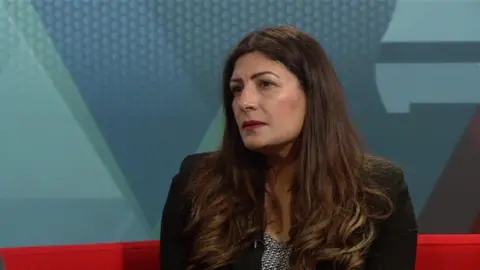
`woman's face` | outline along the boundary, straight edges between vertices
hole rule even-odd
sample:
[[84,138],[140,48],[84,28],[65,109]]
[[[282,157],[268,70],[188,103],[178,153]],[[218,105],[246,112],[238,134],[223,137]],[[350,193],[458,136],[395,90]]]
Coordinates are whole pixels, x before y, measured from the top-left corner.
[[230,88],[234,96],[232,106],[236,121],[244,144],[248,149],[261,152],[282,151],[289,150],[293,142],[301,133],[306,113],[306,96],[296,76],[292,73],[281,63],[270,59],[258,52],[253,52],[244,55],[237,60],[230,82]]

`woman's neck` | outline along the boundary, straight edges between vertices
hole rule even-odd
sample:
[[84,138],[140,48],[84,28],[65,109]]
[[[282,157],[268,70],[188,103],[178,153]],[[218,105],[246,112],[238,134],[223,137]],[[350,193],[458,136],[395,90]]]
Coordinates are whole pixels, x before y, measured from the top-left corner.
[[270,169],[267,178],[267,182],[271,187],[277,189],[274,187],[278,186],[280,187],[279,191],[283,189],[282,187],[287,188],[285,189],[290,189],[292,183],[296,173],[298,165],[298,160],[292,157],[286,156],[288,157],[277,156],[273,157],[271,156],[267,158],[267,163]]
[[296,162],[290,161],[292,162],[285,162],[269,163],[270,169],[268,173],[266,187],[267,191],[265,195],[266,197],[265,212],[266,210],[267,225],[265,233],[278,240],[284,242],[289,241],[289,233],[291,225],[291,190],[292,184],[295,178],[296,168]]

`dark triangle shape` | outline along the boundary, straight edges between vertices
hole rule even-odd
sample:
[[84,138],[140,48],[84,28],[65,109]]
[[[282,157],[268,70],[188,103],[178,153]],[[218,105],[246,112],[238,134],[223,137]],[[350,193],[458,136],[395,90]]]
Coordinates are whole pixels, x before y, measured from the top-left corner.
[[477,217],[480,204],[480,150],[479,137],[475,137],[475,132],[480,126],[480,107],[473,117],[461,140],[455,150],[443,172],[441,177],[436,187],[430,197],[419,218],[419,222],[420,232],[432,234],[440,233],[470,233],[472,229],[472,225]]

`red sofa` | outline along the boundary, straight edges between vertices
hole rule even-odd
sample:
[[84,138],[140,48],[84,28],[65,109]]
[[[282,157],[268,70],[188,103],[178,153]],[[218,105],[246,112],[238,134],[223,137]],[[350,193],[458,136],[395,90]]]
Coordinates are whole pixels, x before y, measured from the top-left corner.
[[[7,270],[129,270],[159,270],[159,251],[160,243],[156,241],[148,241],[146,242],[101,244],[69,246],[6,248],[0,250],[0,255],[4,258]],[[466,234],[464,235],[420,235],[419,241],[416,270],[480,270],[480,234]]]

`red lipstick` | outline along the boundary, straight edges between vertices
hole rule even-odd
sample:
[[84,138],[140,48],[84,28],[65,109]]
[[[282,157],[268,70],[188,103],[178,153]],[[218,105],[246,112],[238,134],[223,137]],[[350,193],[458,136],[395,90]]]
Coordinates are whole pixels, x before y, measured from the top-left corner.
[[248,130],[253,130],[262,126],[266,124],[265,123],[260,121],[252,120],[248,121],[243,122],[242,127],[243,129]]

